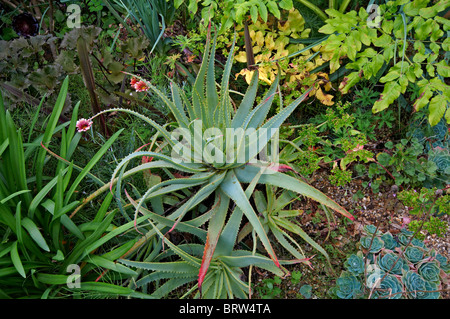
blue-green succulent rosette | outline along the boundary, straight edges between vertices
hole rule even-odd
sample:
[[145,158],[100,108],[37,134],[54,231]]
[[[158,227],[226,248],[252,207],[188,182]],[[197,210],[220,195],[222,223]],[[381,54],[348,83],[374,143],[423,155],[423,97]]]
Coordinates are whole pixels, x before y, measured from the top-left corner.
[[341,275],[336,281],[336,285],[331,292],[339,298],[342,299],[356,299],[362,295],[362,285],[359,279],[353,274],[350,272],[343,271]]
[[410,270],[403,275],[402,280],[405,286],[408,297],[414,299],[438,299],[440,296],[439,288],[437,284],[432,282],[427,281],[420,275],[416,272]]
[[360,242],[363,248],[374,254],[380,252],[383,247],[384,249],[384,244],[383,240],[380,239],[380,237],[364,236],[365,237],[361,237]]
[[438,262],[432,261],[426,261],[421,263],[420,263],[417,268],[418,274],[420,274],[424,280],[438,284],[440,283],[440,274],[441,270],[439,266]]
[[373,236],[374,233],[376,233],[376,236],[380,236],[382,234],[381,231],[377,230],[377,227],[369,224],[370,225],[365,225],[363,228],[363,232],[368,236]]
[[403,253],[405,259],[414,264],[415,264],[423,260],[424,258],[424,252],[420,247],[412,246],[407,246]]
[[411,236],[413,236],[414,232],[408,230],[402,227],[401,232],[398,236],[398,242],[402,245],[406,246],[410,240]]
[[425,248],[425,245],[423,241],[417,238],[413,238],[411,241],[411,245],[418,247]]
[[403,296],[404,289],[403,285],[399,279],[394,275],[382,273],[381,276],[380,283],[375,287],[374,292],[372,298],[375,299],[401,299]]
[[446,273],[450,273],[450,263],[448,263],[448,259],[440,254],[437,254],[435,258],[439,263],[439,268],[445,272]]
[[365,266],[364,265],[364,261],[362,257],[362,256],[355,254],[351,254],[344,263],[344,267],[350,272],[356,276],[364,273]]
[[398,255],[397,255],[393,253],[387,253],[382,256],[382,257],[378,259],[378,265],[382,270],[391,274],[400,275],[401,275],[403,271],[408,271],[409,267],[402,258],[398,258]]
[[400,247],[400,245],[396,239],[395,239],[391,233],[387,232],[380,237],[383,240],[384,244],[384,248],[389,250],[393,250],[398,247]]

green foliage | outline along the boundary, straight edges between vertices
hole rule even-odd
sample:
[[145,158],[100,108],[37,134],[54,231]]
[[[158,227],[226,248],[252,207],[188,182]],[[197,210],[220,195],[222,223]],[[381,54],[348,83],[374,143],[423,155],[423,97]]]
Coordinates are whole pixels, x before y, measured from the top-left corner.
[[[440,290],[443,282],[447,280],[449,270],[447,259],[432,249],[427,248],[423,242],[413,237],[414,233],[403,228],[397,240],[389,232],[383,233],[372,228],[364,228],[364,238],[368,238],[376,248],[366,244],[367,240],[361,241],[361,249],[355,254],[349,255],[345,263],[346,270],[342,272],[335,285],[328,292],[333,298],[348,299],[440,299]],[[403,235],[403,240],[399,239]],[[358,271],[350,271],[356,269]]]
[[[145,240],[157,237],[163,239],[163,231],[169,234],[178,229],[190,233],[203,243],[202,259],[183,251],[168,240],[164,240],[181,261],[196,268],[198,281],[193,291],[197,290],[198,296],[212,296],[216,298],[239,296],[244,297],[247,293],[244,283],[238,280],[218,290],[213,288],[213,283],[220,282],[220,278],[238,277],[239,268],[253,265],[267,269],[278,275],[286,270],[282,265],[291,261],[278,261],[265,229],[250,202],[251,197],[257,184],[267,184],[289,190],[309,197],[352,219],[350,214],[322,193],[305,183],[283,172],[282,166],[274,165],[269,156],[264,160],[255,158],[263,148],[270,145],[272,136],[266,136],[256,148],[251,146],[260,132],[271,129],[272,135],[305,97],[299,98],[270,119],[266,119],[278,82],[274,83],[261,103],[254,105],[257,88],[256,74],[236,112],[232,106],[228,89],[234,45],[225,65],[221,84],[218,91],[215,83],[214,66],[215,47],[208,39],[200,69],[193,87],[192,99],[188,99],[176,83],[171,83],[171,100],[144,78],[138,78],[166,104],[175,120],[173,124],[162,126],[151,119],[131,110],[123,109],[111,109],[103,111],[95,116],[110,112],[123,112],[135,115],[158,131],[154,138],[161,147],[153,151],[137,151],[124,158],[116,168],[111,181],[117,180],[119,186],[115,196],[120,202],[123,179],[145,169],[162,170],[161,181],[149,188],[142,194],[134,192],[139,200],[134,200],[132,194],[125,192],[129,203],[135,208],[134,217],[128,216],[136,221],[136,230],[144,235]],[[241,222],[245,216],[253,232],[271,258],[258,255],[254,252],[233,250]],[[237,145],[227,137],[221,141],[223,134],[204,135],[209,129],[222,130],[226,128],[251,130],[251,135],[238,137]],[[127,171],[126,166],[132,161],[143,156],[153,157],[152,161]],[[181,131],[191,147],[183,149],[173,134]],[[175,197],[175,201],[182,204],[165,214],[170,196]],[[149,221],[147,225],[138,224],[138,214],[144,214]],[[142,241],[133,247],[133,252],[142,245]],[[304,256],[292,247],[296,256]],[[183,178],[174,177],[180,172],[184,174]],[[170,284],[170,291],[178,286]],[[269,174],[263,174],[265,170],[271,170]],[[207,224],[207,231],[202,227]]]
[[281,288],[279,286],[282,282],[281,278],[279,277],[275,277],[273,278],[267,278],[262,280],[262,284],[257,286],[256,290],[261,298],[264,299],[271,299],[280,298],[280,296],[282,292]]
[[[409,213],[416,215],[423,218],[424,215],[429,216],[423,221],[422,229],[432,235],[435,234],[439,237],[443,236],[447,230],[448,226],[447,222],[438,217],[446,214],[450,214],[449,204],[450,202],[450,194],[437,195],[442,191],[435,188],[430,189],[423,187],[418,193],[415,189],[408,190],[404,190],[398,193],[398,199],[409,209]],[[414,231],[421,227],[422,223],[414,220],[410,224],[410,229]],[[419,238],[423,239],[425,236],[422,232],[418,234]]]
[[404,190],[398,193],[398,197],[402,202],[402,203],[409,208],[411,214],[422,216],[429,211],[433,214],[443,215],[444,214],[450,214],[450,209],[448,204],[450,200],[450,195],[445,193],[441,193],[442,191],[435,188],[429,189],[424,187],[418,191],[414,190],[416,189]]
[[[113,222],[116,211],[105,214],[113,196],[106,197],[92,220],[74,219],[71,213],[81,204],[79,193],[83,180],[90,178],[90,182],[104,187],[104,183],[90,172],[93,166],[98,163],[120,134],[120,130],[106,141],[85,167],[79,167],[73,158],[77,156],[75,149],[80,141],[82,135],[76,132],[76,121],[80,103],[74,106],[72,120],[59,125],[58,120],[63,108],[69,84],[67,77],[63,82],[52,113],[46,122],[44,133],[33,140],[23,142],[22,130],[16,127],[9,112],[5,109],[0,95],[0,232],[3,240],[0,245],[2,270],[0,274],[1,293],[4,298],[58,298],[61,294],[78,296],[83,293],[101,293],[105,295],[115,295],[142,296],[126,288],[103,282],[95,282],[99,271],[108,269],[113,274],[128,278],[135,273],[127,267],[117,266],[113,261],[128,250],[133,241],[118,244],[103,251],[102,245],[133,226],[132,222],[118,231]],[[80,266],[84,264],[79,274],[72,275],[69,266]],[[58,155],[50,150],[56,138],[59,145]],[[70,287],[76,278],[83,283],[78,287]],[[48,154],[58,159],[57,163],[52,162]],[[34,122],[32,130],[40,130]],[[84,204],[91,202],[84,199]]]
[[133,19],[136,24],[140,25],[144,34],[149,42],[151,49],[150,54],[154,52],[160,56],[166,56],[172,47],[171,38],[163,36],[167,26],[172,24],[174,20],[175,8],[172,2],[163,0],[152,1],[146,0],[127,0],[124,2],[120,2],[123,11],[124,11]]
[[413,103],[416,111],[421,109],[428,105],[428,119],[431,126],[435,125],[444,117],[450,124],[450,111],[448,104],[450,99],[448,86],[442,78],[448,77],[448,63],[442,58],[443,52],[448,51],[448,39],[445,35],[449,27],[448,21],[436,14],[446,9],[450,5],[450,1],[444,1],[434,4],[430,1],[414,0],[416,1],[398,0],[384,3],[378,6],[375,21],[369,18],[369,13],[362,7],[359,12],[353,11],[344,14],[334,9],[325,10],[330,17],[319,31],[330,35],[325,45],[334,51],[330,64],[330,73],[337,71],[341,65],[340,59],[347,56],[350,61],[344,66],[351,71],[344,79],[339,86],[340,91],[345,94],[357,83],[363,79],[369,79],[380,76],[379,82],[384,83],[384,88],[379,99],[373,104],[373,112],[383,111],[396,101],[407,89],[413,83],[417,83],[421,89],[419,98]]
[[[280,1],[268,0],[259,1],[251,0],[240,0],[236,1],[224,0],[208,0],[204,1],[194,0],[189,0],[187,4],[188,10],[191,15],[196,14],[199,9],[199,3],[201,3],[201,16],[204,21],[209,21],[214,18],[221,21],[221,31],[226,30],[232,27],[234,23],[241,25],[246,17],[250,14],[252,21],[255,22],[260,18],[265,22],[267,22],[269,14],[271,14],[279,19],[281,15],[281,10],[291,10],[293,7],[293,0],[284,0]],[[183,0],[175,0],[175,8],[177,8],[186,1]]]
[[331,172],[329,178],[331,183],[338,186],[343,186],[348,184],[352,178],[352,170],[347,169],[353,164],[362,163],[366,163],[373,157],[373,153],[363,148],[367,142],[367,138],[365,134],[355,129],[354,124],[356,117],[348,112],[351,103],[343,103],[339,100],[336,107],[326,109],[326,114],[315,117],[309,124],[294,127],[294,129],[286,131],[285,135],[289,136],[295,133],[296,137],[292,140],[286,140],[283,135],[281,141],[287,145],[281,150],[280,155],[281,161],[287,164],[292,165],[294,169],[303,175],[308,176],[318,169],[320,162],[330,164]]
[[427,183],[437,183],[441,186],[442,175],[438,174],[436,164],[431,160],[426,158],[423,144],[419,142],[415,137],[410,140],[402,139],[395,145],[392,141],[386,142],[384,151],[378,153],[374,159],[374,163],[370,163],[368,167],[361,165],[355,165],[355,170],[358,176],[367,176],[371,187],[374,192],[379,192],[380,186],[391,179],[397,186],[406,185],[410,187],[415,187],[423,185]]

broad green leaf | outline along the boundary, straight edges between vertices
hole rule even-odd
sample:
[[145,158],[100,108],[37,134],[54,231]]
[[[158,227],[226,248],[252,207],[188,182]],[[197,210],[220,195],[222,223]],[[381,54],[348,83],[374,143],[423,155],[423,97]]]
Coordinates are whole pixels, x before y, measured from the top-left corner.
[[437,73],[440,75],[445,78],[450,77],[450,68],[447,63],[443,60],[441,60],[441,61],[435,64]]
[[258,10],[260,15],[264,22],[267,22],[268,17],[268,13],[266,5],[262,2],[260,1],[258,4]]
[[45,240],[40,231],[36,225],[32,220],[27,217],[26,217],[22,219],[22,226],[26,229],[33,240],[44,250],[48,252],[50,251],[50,250]]
[[445,98],[443,94],[438,94],[432,98],[429,103],[429,114],[428,119],[431,126],[435,126],[441,120],[445,113],[447,108],[448,102]]
[[281,17],[281,13],[279,9],[276,1],[269,0],[267,3],[267,7],[272,14],[278,19],[282,18]]
[[401,87],[399,83],[395,81],[391,81],[393,82],[387,82],[381,95],[380,96],[379,100],[377,100],[374,104],[371,110],[375,113],[382,111],[390,106],[400,95],[401,91]]
[[69,277],[68,275],[60,275],[52,274],[41,273],[37,274],[37,280],[42,283],[52,285],[63,285],[67,284],[67,281]]
[[415,16],[419,14],[419,13],[422,8],[426,8],[428,3],[429,3],[429,0],[414,0],[410,2],[403,7],[403,12],[407,15],[411,16]]
[[24,278],[26,278],[26,274],[18,251],[18,243],[19,242],[15,241],[12,246],[10,253],[11,259],[14,266],[18,273]]

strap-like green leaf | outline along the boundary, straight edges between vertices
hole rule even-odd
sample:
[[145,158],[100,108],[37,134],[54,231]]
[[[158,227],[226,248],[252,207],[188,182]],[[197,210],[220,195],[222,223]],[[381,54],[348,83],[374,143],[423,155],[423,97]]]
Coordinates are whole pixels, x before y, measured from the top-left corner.
[[44,250],[48,252],[50,251],[50,250],[44,238],[35,223],[30,219],[26,217],[22,219],[22,225],[28,232],[33,240]]

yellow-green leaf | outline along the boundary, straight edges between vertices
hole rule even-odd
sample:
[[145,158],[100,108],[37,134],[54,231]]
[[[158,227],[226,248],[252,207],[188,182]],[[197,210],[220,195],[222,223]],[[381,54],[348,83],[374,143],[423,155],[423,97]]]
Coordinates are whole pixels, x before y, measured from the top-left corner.
[[433,126],[437,124],[442,118],[443,117],[447,107],[447,102],[445,98],[442,94],[438,94],[430,100],[429,107],[429,114],[428,119],[431,126]]

